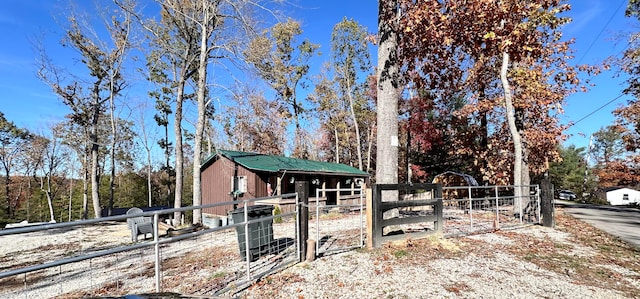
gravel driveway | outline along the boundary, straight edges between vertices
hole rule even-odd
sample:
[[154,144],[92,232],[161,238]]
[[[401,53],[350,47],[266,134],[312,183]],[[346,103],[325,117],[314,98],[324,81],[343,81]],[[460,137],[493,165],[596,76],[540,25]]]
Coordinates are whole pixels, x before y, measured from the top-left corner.
[[619,237],[626,241],[631,243],[640,249],[640,209],[636,208],[611,206],[603,206],[571,203],[564,205],[565,211],[572,216],[597,227],[611,234]]

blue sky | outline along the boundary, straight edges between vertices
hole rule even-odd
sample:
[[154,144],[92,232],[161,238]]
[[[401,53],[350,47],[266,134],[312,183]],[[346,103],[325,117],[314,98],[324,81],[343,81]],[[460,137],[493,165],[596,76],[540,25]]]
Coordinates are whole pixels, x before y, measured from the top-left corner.
[[[608,57],[614,55],[618,55],[626,49],[627,43],[626,39],[621,39],[622,35],[639,29],[637,20],[624,17],[627,0],[614,0],[610,1],[596,0],[583,1],[579,0],[569,1],[573,9],[568,15],[573,18],[573,22],[565,27],[564,36],[576,38],[574,49],[576,50],[574,62],[579,63],[598,64]],[[616,100],[612,101],[622,93],[626,76],[620,73],[614,68],[591,79],[595,86],[590,88],[588,92],[575,94],[569,97],[565,106],[565,115],[561,118],[564,123],[579,121],[566,132],[571,137],[564,143],[567,145],[588,146],[590,136],[601,128],[611,124],[614,120],[611,111],[626,103],[631,97],[625,95]]]
[[[44,37],[44,43],[56,63],[72,68],[77,64],[68,52],[58,46],[63,32],[59,24],[64,20],[65,1],[4,0],[0,16],[0,79],[0,111],[19,126],[40,131],[50,123],[58,122],[68,111],[58,98],[36,76],[34,41]],[[638,29],[636,20],[623,17],[627,0],[570,0],[573,10],[567,14],[575,20],[564,28],[564,36],[576,38],[575,62],[588,63],[599,63],[610,55],[619,54],[626,46],[626,40],[615,39],[622,33]],[[331,28],[345,16],[355,19],[372,32],[376,31],[377,13],[377,1],[338,1],[334,0],[300,1],[285,10],[288,14],[301,21],[307,38],[322,45],[323,56],[316,59],[316,63],[310,74],[318,74],[320,62],[328,59]],[[613,122],[611,111],[628,100],[626,95],[598,111],[594,111],[619,95],[623,89],[624,75],[618,77],[615,71],[610,71],[591,79],[596,85],[587,92],[573,95],[567,99],[562,122],[568,123],[592,114],[572,127],[566,132],[572,136],[564,143],[587,147],[590,134]],[[93,1],[76,1],[88,6]]]

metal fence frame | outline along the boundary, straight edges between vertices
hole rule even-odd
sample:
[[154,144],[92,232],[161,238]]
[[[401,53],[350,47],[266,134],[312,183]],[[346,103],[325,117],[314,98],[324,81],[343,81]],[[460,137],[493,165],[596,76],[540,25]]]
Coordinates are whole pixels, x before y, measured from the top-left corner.
[[[513,228],[531,224],[541,224],[541,190],[539,185],[530,185],[516,186],[512,185],[492,186],[473,186],[443,187],[439,184],[379,184],[373,186],[372,216],[372,224],[369,235],[372,239],[370,243],[372,247],[379,247],[385,242],[412,237],[421,237],[440,232],[444,237],[453,237],[483,232],[488,232],[503,228]],[[402,200],[399,193],[392,197],[398,197],[398,201],[381,201],[381,190],[396,190],[400,191],[423,190],[431,191],[430,199],[412,200]],[[423,207],[433,206],[425,212],[400,211],[398,217],[390,216],[387,220],[382,216],[387,210],[417,207]],[[383,234],[383,229],[388,226],[400,226],[404,233],[387,236]],[[516,197],[512,194],[515,188],[521,188],[534,191],[527,195]],[[454,198],[450,198],[446,191],[454,191],[463,189],[467,194]],[[474,197],[474,191],[482,190],[483,197]],[[529,198],[529,204],[524,206],[523,198]],[[492,191],[493,195],[487,196],[486,190]],[[517,207],[522,207],[522,214]]]
[[[316,239],[315,246],[316,244],[315,252],[316,256],[321,256],[328,252],[352,250],[350,249],[361,248],[365,246],[366,223],[364,217],[365,217],[364,212],[366,208],[365,195],[367,195],[363,186],[359,188],[332,188],[316,189],[315,200],[315,221]],[[343,247],[337,247],[321,251],[321,239],[320,235],[321,231],[321,210],[330,210],[333,209],[340,209],[341,212],[344,209],[349,209],[349,211],[355,209],[359,212],[356,217],[359,221],[358,229],[360,229],[358,245]],[[320,206],[320,192],[324,193],[329,192],[336,192],[336,198],[338,202],[340,199],[340,193],[343,192],[360,193],[358,194],[351,194],[357,196],[359,202],[355,204],[340,204]]]
[[[225,287],[216,294],[248,286],[256,280],[260,278],[304,259],[301,241],[301,207],[305,207],[299,193],[290,193],[279,196],[275,196],[190,207],[144,212],[140,214],[115,216],[72,222],[57,223],[0,230],[0,237],[10,235],[89,225],[105,222],[125,220],[130,217],[144,216],[153,218],[154,225],[153,240],[146,242],[117,247],[86,254],[65,258],[41,264],[0,272],[0,279],[79,262],[110,255],[115,255],[145,248],[154,247],[154,262],[155,288],[156,292],[162,291],[161,279],[162,263],[160,247],[162,245],[234,228],[244,226],[245,231],[246,267],[242,284]],[[478,221],[474,219],[474,202],[492,200],[495,204],[495,220],[500,227],[501,200],[518,201],[523,199],[512,195],[500,196],[500,188],[514,188],[518,186],[485,186],[443,187],[432,184],[423,184],[403,185],[405,184],[373,185],[373,204],[367,214],[373,213],[373,226],[367,229],[375,231],[371,235],[374,246],[378,246],[384,241],[375,232],[381,232],[384,224],[391,225],[402,223],[415,223],[427,221],[435,221],[434,228],[430,233],[439,232],[449,237],[454,236],[445,232],[448,223],[443,206],[443,202],[468,202],[468,216],[470,233],[477,232],[474,226]],[[364,213],[368,208],[364,200],[366,192],[363,188],[346,188],[342,189],[317,189],[315,201],[316,257],[331,251],[346,250],[365,246]],[[295,259],[257,273],[255,264],[252,270],[249,246],[249,224],[284,217],[296,220],[291,223],[294,233]],[[158,227],[160,215],[222,206],[235,205],[244,209],[244,222],[215,227],[171,237],[159,238]],[[360,221],[360,235],[359,246],[333,248],[320,252],[320,237],[322,221],[320,215],[321,209],[332,209],[334,208],[358,209],[359,214],[353,216]],[[296,198],[296,211],[248,220],[248,204],[258,201],[279,198]],[[406,200],[397,202],[398,206],[393,206],[394,203],[380,201],[380,190],[393,190],[394,187],[403,190],[414,190],[421,189],[434,191],[432,200]],[[424,205],[433,206],[433,216],[424,216],[393,219],[383,222],[382,215],[383,210],[398,207],[411,207]],[[358,204],[334,205],[321,207],[319,203],[320,192],[359,192]],[[540,224],[540,187],[536,185],[523,186],[533,189],[535,193],[522,196],[533,198],[536,219]],[[468,197],[443,200],[442,190],[467,189]],[[473,189],[493,189],[493,196],[473,198]],[[524,218],[524,213],[519,213],[516,225],[523,225],[531,222]],[[405,237],[414,235],[408,233]]]
[[[466,196],[455,198],[442,198],[445,208],[443,212],[445,215],[444,225],[446,230],[448,223],[447,211],[454,210],[457,204],[464,203],[465,207],[464,213],[468,215],[469,225],[468,233],[475,233],[484,231],[510,227],[509,225],[503,226],[500,220],[501,206],[505,206],[504,201],[512,201],[514,211],[512,216],[517,218],[516,223],[510,226],[521,226],[526,224],[541,223],[541,203],[540,192],[541,190],[539,185],[524,185],[520,186],[512,185],[494,186],[470,186],[448,187],[443,187],[443,192],[450,190],[463,190],[467,192]],[[495,221],[490,229],[474,226],[477,221],[474,222],[474,212],[478,212],[474,208],[474,203],[491,200],[492,206],[496,209],[492,210],[495,216],[492,221]],[[522,198],[529,198],[529,204],[534,203],[533,209],[534,213],[535,221],[530,221],[529,219],[525,219],[525,215],[532,216],[530,213],[516,213],[516,207],[521,206],[524,212],[527,208],[531,209],[531,206],[523,207]],[[535,192],[517,198],[513,195],[500,195],[501,191],[513,190],[517,187],[535,191]],[[475,197],[472,196],[474,190],[486,190],[493,191],[493,196]],[[459,234],[453,234],[445,232],[445,236],[454,236]]]
[[[83,254],[40,264],[18,268],[0,273],[0,279],[14,277],[24,274],[80,262],[97,258],[150,247],[154,247],[154,261],[155,291],[159,293],[162,289],[160,275],[162,261],[160,255],[160,246],[166,244],[197,237],[203,235],[242,226],[245,228],[246,255],[250,255],[249,245],[249,225],[260,221],[271,220],[277,217],[297,217],[299,206],[298,193],[290,193],[279,196],[275,196],[203,205],[143,212],[139,214],[114,216],[71,222],[66,222],[13,228],[0,230],[0,237],[10,235],[45,231],[55,229],[84,226],[106,222],[125,220],[132,217],[153,217],[154,228],[152,241],[116,247],[87,254]],[[244,222],[205,229],[170,237],[159,238],[158,227],[160,215],[223,206],[229,205],[244,205]],[[274,198],[295,198],[297,204],[294,212],[280,214],[247,221],[247,203]],[[256,279],[288,265],[281,265],[261,273],[251,273],[251,260],[246,258],[246,281],[250,282]],[[301,259],[301,253],[298,242],[294,242],[296,247],[296,263]],[[299,235],[299,225],[296,220],[294,241]]]

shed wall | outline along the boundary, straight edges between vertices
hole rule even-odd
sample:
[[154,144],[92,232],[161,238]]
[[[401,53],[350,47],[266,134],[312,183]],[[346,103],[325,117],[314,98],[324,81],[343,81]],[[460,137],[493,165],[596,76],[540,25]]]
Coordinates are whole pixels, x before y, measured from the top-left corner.
[[[235,199],[230,194],[232,191],[232,178],[237,170],[237,176],[247,176],[247,192],[240,196],[235,200],[239,201],[266,196],[266,182],[261,179],[258,175],[250,170],[243,167],[226,158],[222,157],[214,162],[202,171],[201,179],[202,197],[203,204],[209,204],[233,201]],[[204,213],[213,215],[226,216],[228,211],[233,209],[233,205],[224,206],[204,209]]]

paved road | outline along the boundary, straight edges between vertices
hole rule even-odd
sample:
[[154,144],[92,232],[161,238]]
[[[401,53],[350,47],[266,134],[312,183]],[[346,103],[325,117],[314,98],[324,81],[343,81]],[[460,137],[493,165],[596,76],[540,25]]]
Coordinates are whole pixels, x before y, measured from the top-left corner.
[[601,206],[585,204],[580,204],[569,202],[563,202],[557,201],[555,205],[564,207],[566,212],[581,220],[582,220],[596,227],[620,238],[634,245],[640,249],[640,209],[614,206]]

